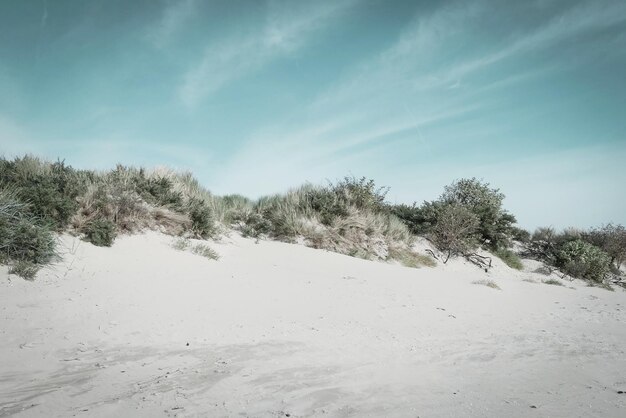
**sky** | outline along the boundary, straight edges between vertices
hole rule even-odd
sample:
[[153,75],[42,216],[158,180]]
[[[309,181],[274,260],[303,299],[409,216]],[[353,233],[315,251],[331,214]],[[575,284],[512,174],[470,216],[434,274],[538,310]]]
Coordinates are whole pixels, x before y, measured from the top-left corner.
[[626,223],[626,0],[444,1],[337,0],[331,1],[73,0],[1,0],[0,5],[0,154],[10,157],[29,153],[55,160],[59,158],[78,168],[107,169],[117,164],[170,167],[192,171],[206,188],[217,194],[239,193],[254,198],[309,182],[321,184],[347,176],[365,176],[391,188],[388,197],[391,202],[408,203],[436,199],[446,184],[463,177],[478,177],[505,193],[505,207],[515,215],[521,226],[588,227],[610,222]]

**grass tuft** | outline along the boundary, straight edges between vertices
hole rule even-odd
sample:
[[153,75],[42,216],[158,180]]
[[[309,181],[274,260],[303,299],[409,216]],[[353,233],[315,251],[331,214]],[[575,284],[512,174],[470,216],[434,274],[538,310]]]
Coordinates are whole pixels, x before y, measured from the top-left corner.
[[412,268],[429,267],[436,267],[436,261],[432,257],[422,254],[420,254],[409,249],[392,249],[390,252],[390,258],[399,261],[403,266]]
[[9,274],[14,274],[26,280],[34,280],[36,275],[39,270],[39,266],[29,261],[21,260],[10,266],[9,270]]
[[473,281],[472,284],[483,285],[492,288],[492,289],[501,290],[501,289],[497,284],[495,281],[491,280],[484,279],[482,280]]
[[544,284],[560,286],[564,286],[564,284],[558,280],[556,279],[548,279],[543,281]]
[[218,253],[207,245],[205,244],[200,244],[192,245],[192,243],[189,239],[185,238],[179,238],[172,243],[172,247],[177,250],[182,251],[188,251],[194,254],[199,255],[208,259],[213,260],[219,260],[220,257]]

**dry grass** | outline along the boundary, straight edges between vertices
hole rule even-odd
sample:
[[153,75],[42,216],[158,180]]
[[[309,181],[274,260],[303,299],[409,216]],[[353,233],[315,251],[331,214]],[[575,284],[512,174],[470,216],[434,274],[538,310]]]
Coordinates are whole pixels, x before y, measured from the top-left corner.
[[495,281],[486,279],[481,280],[473,281],[472,284],[483,285],[492,288],[492,289],[501,290],[501,289],[497,284]]
[[390,259],[396,260],[400,262],[403,266],[412,268],[429,267],[436,267],[436,261],[432,257],[422,254],[420,254],[407,248],[397,249],[390,249]]
[[205,258],[212,260],[218,260],[220,257],[218,253],[207,245],[205,244],[193,244],[189,239],[183,238],[179,238],[172,243],[172,247],[177,250],[182,251],[188,251],[194,254],[199,255]]

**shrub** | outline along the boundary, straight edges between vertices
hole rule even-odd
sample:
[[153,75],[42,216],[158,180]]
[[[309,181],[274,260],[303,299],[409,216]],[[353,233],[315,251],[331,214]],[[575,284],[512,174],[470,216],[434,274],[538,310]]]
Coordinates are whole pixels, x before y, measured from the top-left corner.
[[495,255],[499,257],[503,261],[510,267],[514,269],[521,270],[523,269],[523,265],[519,256],[509,249],[502,248],[495,251]]
[[408,205],[403,204],[390,206],[389,211],[400,219],[409,229],[414,235],[421,235],[428,234],[436,224],[439,211],[443,208],[444,204],[435,200],[434,202],[424,202],[420,207],[415,203]]
[[453,203],[447,205],[439,212],[436,224],[429,236],[431,240],[438,249],[445,253],[443,262],[446,263],[451,256],[462,255],[474,250],[478,244],[478,230],[480,222],[478,217],[463,205]]
[[41,223],[30,212],[28,205],[20,202],[15,191],[0,187],[0,263],[7,264],[12,264],[11,270],[25,278],[33,277],[40,265],[48,264],[55,255],[56,242],[49,226]]
[[502,207],[502,203],[505,196],[497,189],[491,188],[489,184],[480,181],[475,178],[458,180],[445,187],[444,192],[438,200],[447,204],[458,204],[463,206],[477,216],[479,220],[478,229],[479,236],[483,244],[493,249],[508,246],[509,239],[512,233],[511,228],[516,221],[514,216],[507,212]]
[[306,202],[312,210],[316,212],[321,223],[328,226],[337,218],[346,218],[349,214],[349,208],[347,200],[340,197],[334,190],[326,188],[312,188],[305,192]]
[[559,280],[555,279],[548,279],[543,281],[544,284],[559,286],[565,286]]
[[183,209],[183,199],[181,193],[173,190],[173,183],[170,179],[166,177],[146,178],[142,168],[134,177],[134,181],[138,192],[147,202],[157,206],[164,206],[175,210],[182,211]]
[[272,229],[271,222],[263,217],[260,213],[253,212],[246,216],[244,224],[241,229],[242,235],[245,237],[250,237],[257,238],[264,234],[269,234]]
[[626,229],[623,225],[610,223],[599,228],[595,228],[582,236],[586,241],[604,250],[611,258],[611,264],[618,270],[626,259]]
[[36,217],[60,230],[65,227],[78,208],[77,197],[85,190],[87,174],[78,172],[60,161],[52,164],[44,162],[32,157],[27,156],[11,161],[0,159],[0,176],[5,182],[15,188],[17,196],[23,201],[29,203],[28,210]]
[[245,222],[253,209],[253,202],[249,199],[240,195],[227,195],[220,198],[223,206],[223,221],[229,225],[238,222]]
[[574,277],[588,279],[597,282],[602,282],[609,271],[610,263],[610,257],[603,251],[599,248],[582,240],[570,241],[563,245],[559,251],[557,257],[558,265],[567,273]]
[[214,220],[213,213],[211,209],[204,200],[194,199],[189,204],[189,214],[191,221],[191,230],[197,237],[204,238],[208,238],[213,236],[218,232]]
[[84,229],[85,239],[93,244],[97,246],[103,246],[110,247],[112,244],[116,236],[115,224],[111,221],[106,219],[95,219],[86,225]]
[[531,238],[531,236],[530,232],[522,228],[517,227],[515,226],[511,226],[511,234],[513,239],[519,242],[526,243],[530,242]]

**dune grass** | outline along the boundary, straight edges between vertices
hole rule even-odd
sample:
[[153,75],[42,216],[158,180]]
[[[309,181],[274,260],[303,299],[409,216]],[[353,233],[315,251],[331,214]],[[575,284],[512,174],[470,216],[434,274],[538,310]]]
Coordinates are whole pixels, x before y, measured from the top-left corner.
[[512,251],[508,249],[504,248],[500,248],[493,253],[505,263],[505,264],[514,269],[519,270],[523,270],[523,265],[519,256]]
[[486,286],[492,288],[492,289],[501,290],[501,289],[497,284],[495,281],[486,279],[481,280],[473,281],[472,284],[474,284]]
[[220,257],[218,253],[207,245],[202,243],[194,244],[188,239],[184,238],[179,238],[172,243],[172,247],[177,250],[182,251],[188,251],[194,254],[199,255],[205,258],[212,260],[219,260]]

